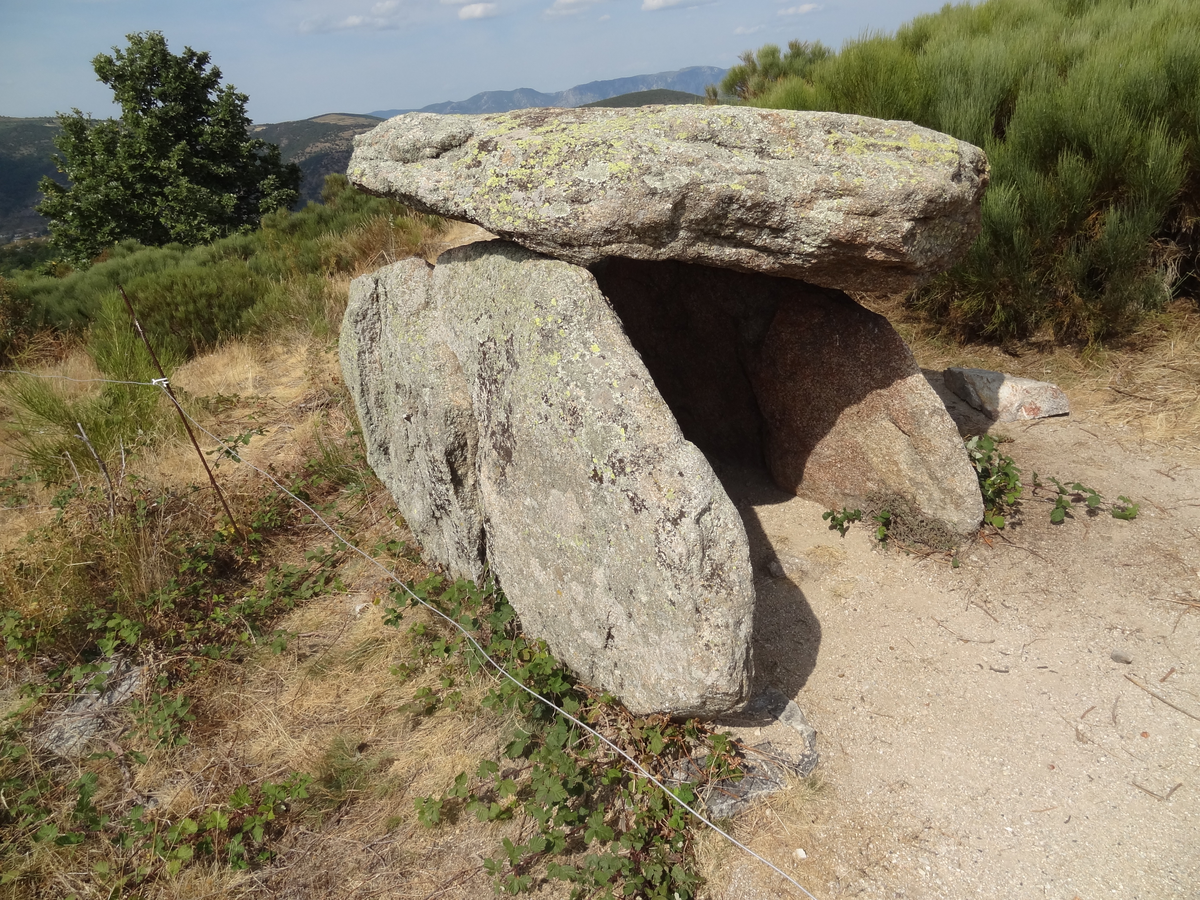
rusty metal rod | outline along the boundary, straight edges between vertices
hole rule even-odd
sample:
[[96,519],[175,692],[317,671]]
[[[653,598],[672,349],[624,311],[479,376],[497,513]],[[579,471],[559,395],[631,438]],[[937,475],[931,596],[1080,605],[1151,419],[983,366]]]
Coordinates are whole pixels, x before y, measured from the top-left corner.
[[244,537],[230,508],[223,492],[220,488],[190,425],[189,421],[180,404],[152,346],[144,332],[133,306],[122,285],[117,286],[123,298],[135,329],[146,348],[161,378],[161,385],[174,405],[212,485],[236,534]]

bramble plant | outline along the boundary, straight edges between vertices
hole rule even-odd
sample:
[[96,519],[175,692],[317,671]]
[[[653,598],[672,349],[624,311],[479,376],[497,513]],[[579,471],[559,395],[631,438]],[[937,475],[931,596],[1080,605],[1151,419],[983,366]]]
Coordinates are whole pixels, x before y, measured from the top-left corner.
[[[572,897],[635,896],[650,898],[692,898],[700,882],[692,855],[691,816],[646,777],[630,770],[617,753],[508,679],[501,678],[482,703],[494,711],[516,710],[521,722],[499,760],[484,759],[473,772],[461,772],[448,792],[415,800],[418,820],[429,828],[467,813],[486,823],[524,815],[532,821],[534,834],[519,844],[505,837],[502,854],[484,861],[498,892],[514,894],[532,890],[548,879],[574,884]],[[715,734],[696,719],[676,724],[662,716],[634,717],[607,695],[598,695],[579,687],[571,673],[550,655],[544,642],[528,640],[517,630],[514,612],[501,593],[489,584],[481,588],[463,579],[449,584],[436,575],[410,586],[414,594],[442,611],[473,634],[488,654],[520,682],[619,744],[687,804],[695,803],[700,782],[712,785],[740,777],[738,748],[726,735]],[[484,665],[483,657],[461,632],[417,623],[411,626],[416,666],[441,665],[443,692],[428,690],[411,712],[423,716],[461,699],[454,686],[456,658],[473,673]],[[399,627],[405,607],[417,604],[408,594],[396,588],[384,621]],[[394,672],[405,678],[415,670],[407,664]]]
[[1006,524],[1005,514],[1015,508],[1023,493],[1023,487],[1020,480],[1020,472],[1011,457],[1000,453],[997,440],[987,434],[970,437],[965,443],[969,458],[976,471],[985,508],[984,523],[1002,530]]
[[851,523],[861,521],[863,512],[859,509],[848,510],[844,506],[840,512],[832,509],[825,512],[821,518],[829,522],[829,529],[838,531],[841,536],[845,537]]
[[[986,434],[971,437],[964,442],[968,456],[976,472],[984,507],[983,524],[999,530],[1005,528],[1013,519],[1024,499],[1025,487],[1020,479],[1021,471],[1012,459],[998,450],[1001,440]],[[1105,508],[1107,502],[1096,490],[1076,481],[1068,485],[1051,476],[1055,492],[1050,517],[1052,524],[1063,524],[1077,504],[1082,504],[1091,516]],[[822,518],[844,537],[850,524],[862,519],[862,511],[843,509],[839,512],[832,509],[823,513]],[[1127,496],[1120,495],[1117,503],[1107,504],[1109,513],[1114,518],[1128,521],[1137,518],[1140,507]],[[887,543],[894,518],[887,508],[872,516],[877,525],[873,536],[881,543]],[[1034,471],[1032,489],[1034,499],[1047,486]],[[957,556],[952,556],[951,561],[955,569],[961,564]]]
[[[1073,518],[1072,512],[1076,504],[1082,504],[1089,515],[1097,515],[1104,508],[1105,500],[1097,491],[1079,482],[1064,485],[1058,478],[1050,477],[1055,489],[1053,501],[1054,505],[1050,513],[1051,523],[1062,524],[1068,517]],[[1109,504],[1109,513],[1114,518],[1129,521],[1137,517],[1140,507],[1127,496],[1120,495],[1116,504]],[[1033,488],[1035,493],[1046,486],[1035,471],[1033,477]]]
[[875,539],[882,544],[886,543],[892,523],[892,515],[889,510],[884,509],[871,517],[877,524],[875,532]]

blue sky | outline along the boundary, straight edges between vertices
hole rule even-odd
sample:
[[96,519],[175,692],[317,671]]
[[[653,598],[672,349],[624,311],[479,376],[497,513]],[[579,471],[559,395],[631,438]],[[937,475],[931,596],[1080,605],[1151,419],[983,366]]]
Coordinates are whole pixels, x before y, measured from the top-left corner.
[[250,96],[249,113],[256,122],[288,121],[333,112],[361,112],[390,108],[416,108],[435,102],[464,99],[480,91],[528,88],[550,92],[590,81],[672,70],[693,65],[731,66],[742,50],[793,39],[820,40],[835,47],[867,30],[891,31],[917,14],[938,10],[939,0],[636,0],[194,0],[0,0],[0,116],[38,116],[78,108],[101,117],[112,113],[109,90],[97,82],[89,62],[97,53],[108,53],[132,31],[160,30],[176,54],[186,45],[210,52],[226,81]]

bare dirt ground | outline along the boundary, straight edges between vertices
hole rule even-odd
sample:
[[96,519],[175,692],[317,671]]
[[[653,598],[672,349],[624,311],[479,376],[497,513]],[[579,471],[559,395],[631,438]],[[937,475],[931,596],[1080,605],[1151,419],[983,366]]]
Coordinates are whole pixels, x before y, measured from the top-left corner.
[[[1200,896],[1200,578],[1200,449],[1149,444],[1098,407],[1062,418],[995,426],[1028,485],[1034,472],[1092,486],[1108,499],[1127,494],[1142,505],[1134,522],[1079,512],[1060,526],[1049,523],[1050,503],[1028,498],[1019,521],[961,551],[957,569],[944,554],[921,556],[879,547],[866,525],[853,526],[844,539],[826,527],[818,505],[782,494],[757,473],[724,472],[726,485],[744,513],[760,583],[755,645],[759,679],[793,696],[817,730],[824,790],[817,800],[751,816],[738,833],[821,898],[847,896],[925,898],[1191,898]],[[732,899],[802,895],[747,857],[720,852],[710,865],[714,896]],[[948,405],[968,428],[982,425],[950,397]],[[787,575],[770,577],[770,560],[780,561]]]

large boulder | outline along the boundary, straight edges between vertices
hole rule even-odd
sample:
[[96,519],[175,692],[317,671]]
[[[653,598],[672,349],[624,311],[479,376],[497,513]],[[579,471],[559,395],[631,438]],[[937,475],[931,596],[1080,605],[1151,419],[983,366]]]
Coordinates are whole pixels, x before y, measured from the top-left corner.
[[340,342],[341,363],[362,422],[371,465],[385,482],[426,552],[456,575],[477,577],[489,566],[498,576],[527,633],[540,637],[589,684],[614,692],[634,712],[710,716],[735,708],[748,698],[754,593],[747,540],[739,515],[700,450],[687,440],[589,271],[498,241],[447,251],[434,268],[419,260],[405,260],[354,282]]
[[356,138],[348,177],[361,189],[401,200],[421,210],[475,223],[495,234],[559,259],[587,266],[612,256],[646,260],[673,260],[786,276],[841,290],[892,291],[907,289],[947,267],[968,247],[980,228],[980,198],[988,180],[985,155],[977,147],[913,124],[837,114],[728,107],[682,106],[627,109],[536,109],[481,116],[445,116],[417,113],[399,116]]

